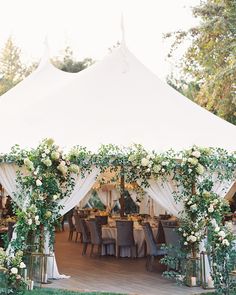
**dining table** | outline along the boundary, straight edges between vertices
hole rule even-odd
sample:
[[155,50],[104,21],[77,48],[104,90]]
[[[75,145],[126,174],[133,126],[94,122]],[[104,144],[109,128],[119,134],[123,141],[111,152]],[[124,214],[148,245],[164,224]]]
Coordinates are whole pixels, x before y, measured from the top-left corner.
[[[145,255],[145,238],[144,231],[141,225],[134,225],[134,227],[133,231],[135,243],[137,244],[137,249],[138,257],[144,257]],[[112,225],[106,225],[102,226],[102,237],[105,238],[111,238],[116,240],[117,242],[117,230],[116,226]],[[121,247],[120,253],[120,257],[131,257],[131,252],[130,247]],[[107,255],[115,255],[114,251],[114,247],[112,245],[107,247]],[[157,235],[157,230],[158,230],[157,226],[152,226],[152,229],[154,237],[158,236]],[[105,255],[105,249],[103,246],[102,251],[102,255]],[[116,254],[118,253],[116,248]]]

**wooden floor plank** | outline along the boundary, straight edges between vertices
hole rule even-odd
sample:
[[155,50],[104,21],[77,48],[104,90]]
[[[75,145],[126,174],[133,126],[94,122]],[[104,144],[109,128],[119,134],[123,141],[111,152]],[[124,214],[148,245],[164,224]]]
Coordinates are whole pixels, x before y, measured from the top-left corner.
[[90,248],[86,256],[81,256],[82,248],[80,243],[70,242],[68,240],[68,232],[62,232],[56,234],[56,257],[60,273],[72,276],[70,279],[64,279],[53,281],[51,286],[57,288],[62,288],[74,290],[104,291],[130,294],[147,295],[168,295],[172,294],[177,295],[198,294],[204,291],[200,288],[193,288],[178,286],[174,283],[162,277],[160,269],[156,268],[154,272],[146,272],[145,265],[146,260],[144,258],[132,259],[127,258],[117,259],[114,257],[90,258],[89,254]]

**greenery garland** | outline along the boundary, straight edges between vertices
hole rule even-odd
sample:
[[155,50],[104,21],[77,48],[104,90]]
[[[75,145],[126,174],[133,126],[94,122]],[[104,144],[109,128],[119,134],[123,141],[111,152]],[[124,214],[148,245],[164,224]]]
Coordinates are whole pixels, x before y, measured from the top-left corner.
[[[94,167],[99,168],[102,173],[108,170],[114,173],[114,177],[109,181],[114,182],[120,181],[121,173],[124,173],[126,182],[131,184],[139,182],[140,186],[136,186],[139,190],[149,186],[149,180],[153,179],[166,181],[170,176],[179,189],[174,196],[177,201],[183,201],[184,209],[181,215],[181,224],[180,231],[182,235],[182,248],[187,253],[197,252],[199,244],[208,233],[209,248],[213,254],[212,260],[216,260],[212,275],[216,288],[223,290],[229,285],[227,279],[219,275],[219,270],[224,270],[225,276],[229,276],[230,268],[223,257],[223,253],[227,253],[227,259],[233,255],[233,247],[234,239],[228,228],[222,226],[222,218],[228,209],[228,204],[212,191],[215,179],[222,181],[235,179],[236,165],[236,152],[230,153],[220,148],[202,148],[194,146],[190,149],[176,153],[171,150],[164,153],[149,152],[140,145],[134,145],[128,148],[122,148],[112,145],[102,145],[97,154],[77,145],[66,156],[51,139],[45,139],[38,148],[27,151],[22,150],[17,146],[13,147],[10,153],[0,156],[0,163],[15,163],[20,167],[25,166],[29,172],[25,175],[18,171],[16,197],[23,202],[27,202],[25,209],[16,209],[18,221],[16,225],[17,239],[11,242],[11,246],[16,250],[24,248],[29,242],[29,238],[32,233],[40,237],[38,247],[42,250],[45,228],[50,234],[50,247],[53,248],[54,238],[54,226],[58,223],[60,206],[58,201],[70,195],[75,183],[73,176],[78,173],[82,176],[91,172]],[[100,178],[101,184],[107,181]]]

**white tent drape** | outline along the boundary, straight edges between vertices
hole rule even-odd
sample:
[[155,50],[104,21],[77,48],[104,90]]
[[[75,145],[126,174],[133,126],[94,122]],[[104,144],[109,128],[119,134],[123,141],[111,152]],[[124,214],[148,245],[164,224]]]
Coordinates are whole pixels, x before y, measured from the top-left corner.
[[158,203],[153,199],[147,195],[147,194],[142,197],[141,202],[137,202],[137,196],[138,198],[137,192],[133,191],[129,191],[129,193],[132,199],[139,207],[139,213],[142,214],[147,214],[151,216],[159,216],[160,214],[164,214],[166,210]]
[[148,181],[149,185],[149,187],[143,187],[144,191],[167,211],[176,216],[179,216],[179,212],[183,209],[182,203],[176,203],[173,196],[173,192],[177,190],[176,186],[171,178],[168,179],[168,180],[164,182],[161,180],[156,180],[152,179]]
[[25,175],[27,174],[27,170],[23,167],[19,167],[18,165],[11,163],[1,163],[0,166],[0,182],[6,191],[7,193],[17,205],[21,208],[26,208],[28,200],[29,199],[22,200],[22,202],[21,202],[16,198],[15,194],[17,190],[16,177],[17,179],[17,171],[19,171],[23,174]]
[[86,204],[88,204],[89,201],[92,196],[93,190],[91,189],[85,196],[81,201],[80,199],[80,202],[76,205],[80,208],[78,209],[82,209]]
[[[63,215],[76,206],[83,197],[88,193],[95,182],[96,181],[96,177],[99,173],[99,169],[94,168],[91,173],[87,173],[83,179],[80,175],[76,180],[76,184],[71,196],[64,199],[60,201],[60,205],[65,206],[60,210],[60,214]],[[27,205],[27,200],[24,201],[24,204],[21,204],[17,199],[14,193],[15,193],[17,188],[16,184],[17,172],[19,170],[24,173],[26,173],[24,167],[21,168],[14,164],[0,163],[0,182],[14,201],[16,202],[21,209],[25,209]],[[48,259],[48,277],[56,279],[65,278],[69,277],[64,275],[59,274],[55,257]],[[45,252],[48,253],[47,241],[45,247]],[[17,238],[15,234],[13,234],[13,238]]]
[[98,196],[102,202],[105,206],[109,206],[110,209],[113,209],[115,205],[117,200],[119,200],[120,196],[120,195],[119,191],[115,189],[109,190],[103,190],[101,189],[97,191]]
[[60,210],[60,214],[63,215],[69,211],[77,205],[87,194],[90,191],[96,180],[96,178],[100,171],[98,168],[94,168],[91,173],[86,173],[84,177],[79,176],[76,180],[76,184],[72,193],[70,196],[60,201],[59,204],[63,206],[64,207]]

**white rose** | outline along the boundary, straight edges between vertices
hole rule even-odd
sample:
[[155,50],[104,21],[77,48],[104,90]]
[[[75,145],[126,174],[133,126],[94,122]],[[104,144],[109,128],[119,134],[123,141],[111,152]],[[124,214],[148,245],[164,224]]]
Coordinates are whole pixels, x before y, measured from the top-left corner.
[[223,239],[222,244],[228,246],[229,246],[230,243],[229,242],[227,239]]
[[194,165],[194,166],[198,164],[198,159],[196,158],[188,158],[188,162],[193,165]]
[[186,237],[188,235],[185,233],[183,233],[183,237]]
[[214,199],[212,203],[215,205],[218,204],[219,200],[218,199],[215,199],[215,201]]
[[152,170],[149,168],[145,171],[150,172]]
[[51,154],[51,159],[54,160],[58,160],[60,157],[60,153],[56,151],[53,151]]
[[12,274],[17,274],[18,273],[18,269],[16,267],[12,267],[14,268],[10,268],[12,269],[10,270]]
[[216,221],[217,220],[213,219],[212,218],[211,223],[214,227],[217,227],[218,226]]
[[32,219],[28,219],[27,223],[29,224],[27,225],[32,225]]
[[194,204],[190,206],[190,209],[194,211],[198,210],[197,209],[197,205],[195,204]]
[[39,186],[43,185],[42,184],[41,180],[39,179],[36,180],[36,185]]
[[144,167],[148,166],[149,162],[150,161],[146,158],[143,158],[141,161],[141,165]]
[[33,162],[31,161],[27,158],[25,158],[24,161],[25,166],[30,170],[33,170],[34,166],[33,167]]
[[189,239],[193,242],[196,242],[197,240],[196,236],[192,235],[190,236],[191,238]]
[[50,167],[52,165],[52,161],[48,158],[47,158],[42,161],[47,167]]
[[165,172],[165,169],[163,168],[162,167],[161,172]]
[[35,221],[38,221],[39,220],[39,216],[37,214],[35,217]]
[[181,226],[178,230],[181,232],[182,230]]
[[161,164],[164,166],[167,166],[169,163],[167,161],[163,161]]
[[66,175],[68,168],[64,165],[66,164],[61,163],[64,162],[65,163],[63,160],[57,167],[58,170],[64,175]]
[[220,227],[216,226],[214,230],[215,232],[219,232],[220,231]]
[[35,221],[36,226],[37,225],[40,225],[40,221],[36,220],[38,221]]
[[47,155],[44,153],[42,154],[42,158],[46,158]]
[[199,158],[201,155],[201,153],[200,152],[196,150],[197,151],[193,151],[192,154],[192,156],[197,157],[195,158]]
[[49,154],[50,152],[50,150],[49,149],[45,149],[45,154]]
[[184,245],[188,245],[188,242],[184,242]]
[[69,170],[73,173],[79,173],[79,166],[75,164],[71,164],[71,167],[70,165]]
[[59,196],[55,194],[54,196],[53,194],[53,199],[54,201],[58,199],[59,197]]
[[209,214],[210,213],[214,212],[214,209],[212,205],[211,204],[209,208],[208,209]]
[[190,205],[192,204],[192,201],[190,199],[187,204]]
[[161,166],[159,165],[154,165],[153,170],[155,173],[159,173],[161,170]]
[[222,238],[223,239],[224,239],[226,235],[224,231],[223,230],[219,232],[218,231],[218,236]]
[[199,163],[196,169],[197,173],[200,175],[202,175],[204,172],[204,167],[200,164]]
[[19,268],[24,269],[22,268],[26,268],[26,264],[25,266],[24,262],[21,262],[19,266]]

